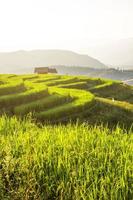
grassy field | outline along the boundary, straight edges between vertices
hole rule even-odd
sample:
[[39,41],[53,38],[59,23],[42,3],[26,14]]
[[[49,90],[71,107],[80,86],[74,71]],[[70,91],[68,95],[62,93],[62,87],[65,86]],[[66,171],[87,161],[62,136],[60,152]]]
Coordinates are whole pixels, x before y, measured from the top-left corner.
[[32,200],[85,200],[128,200],[132,199],[133,195],[133,133],[131,130],[128,132],[118,126],[112,130],[105,126],[89,126],[85,123],[83,124],[75,123],[77,124],[57,125],[46,125],[39,127],[29,119],[20,120],[15,117],[10,118],[6,117],[1,117],[0,120],[0,200]]
[[133,200],[133,125],[133,87],[124,84],[120,82],[96,78],[90,78],[83,76],[40,75],[8,75],[0,75],[0,199],[3,200]]
[[112,125],[119,123],[123,125],[124,124],[127,126],[131,126],[133,119],[133,87],[129,86],[117,81],[108,80],[97,78],[89,78],[84,76],[80,76],[48,75],[33,75],[0,75],[0,113],[1,115],[5,113],[10,116],[16,115],[21,117],[25,116],[29,113],[32,113],[32,115],[36,120],[44,123],[48,121],[52,123],[68,122],[71,120],[76,121],[78,117],[82,121],[87,121],[92,124],[108,123]]

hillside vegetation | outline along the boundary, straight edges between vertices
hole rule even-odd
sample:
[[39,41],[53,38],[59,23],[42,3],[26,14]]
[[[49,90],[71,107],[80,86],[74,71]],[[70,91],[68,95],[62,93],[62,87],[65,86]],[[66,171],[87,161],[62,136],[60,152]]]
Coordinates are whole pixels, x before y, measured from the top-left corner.
[[126,85],[121,82],[82,76],[38,75],[0,75],[0,171],[0,199],[3,200],[61,200],[111,200],[123,200],[132,199],[133,193],[133,130],[131,126],[133,119],[133,87]]
[[0,119],[0,199],[3,200],[32,200],[82,200],[80,199],[89,200],[105,200],[109,199],[116,200],[130,200],[133,196],[133,167],[132,163],[133,159],[133,133],[131,130],[128,132],[118,126],[113,130],[111,130],[105,126],[97,126],[93,127],[86,124],[82,124],[53,125],[47,125],[40,127],[36,126],[30,119],[19,120],[15,117],[10,118],[2,117]]
[[67,122],[71,120],[75,121],[77,118],[84,121],[84,120],[90,123],[99,123],[103,122],[113,124],[117,124],[118,122],[122,124],[131,125],[133,121],[133,87],[127,85],[117,81],[114,81],[97,78],[90,78],[83,76],[70,76],[52,75],[50,74],[48,75],[0,75],[0,111],[1,115],[6,114],[10,116],[16,115],[22,117],[28,114],[28,113],[32,113],[33,118],[38,121],[55,123],[60,122]]

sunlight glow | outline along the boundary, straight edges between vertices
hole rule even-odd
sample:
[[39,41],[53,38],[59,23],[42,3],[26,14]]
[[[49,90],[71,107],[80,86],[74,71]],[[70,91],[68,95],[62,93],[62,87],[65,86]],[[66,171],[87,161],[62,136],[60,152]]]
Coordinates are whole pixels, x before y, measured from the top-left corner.
[[133,28],[132,24],[133,16],[133,0],[55,0],[0,0],[0,51],[9,51],[21,49],[62,49],[81,50],[88,47],[90,45],[95,43],[96,44],[101,41],[112,39],[117,39],[131,37],[133,36]]

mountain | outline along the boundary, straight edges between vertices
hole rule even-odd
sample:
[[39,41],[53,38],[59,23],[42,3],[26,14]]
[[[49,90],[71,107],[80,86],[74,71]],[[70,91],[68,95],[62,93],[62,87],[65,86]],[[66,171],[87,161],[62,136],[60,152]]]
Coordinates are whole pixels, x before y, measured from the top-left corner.
[[38,67],[54,65],[58,65],[75,66],[79,66],[95,68],[106,68],[106,66],[102,63],[99,61],[93,58],[88,56],[89,55],[84,55],[78,54],[74,52],[62,50],[34,50],[32,51],[21,51],[6,53],[0,53],[0,73],[28,73],[33,72],[34,67]]
[[109,43],[101,44],[103,45],[98,45],[92,48],[90,46],[89,50],[89,54],[92,56],[95,56],[96,58],[101,60],[103,62],[109,65],[118,66],[119,68],[119,66],[124,68],[133,69],[133,38],[127,38],[129,39],[124,39],[113,41]]

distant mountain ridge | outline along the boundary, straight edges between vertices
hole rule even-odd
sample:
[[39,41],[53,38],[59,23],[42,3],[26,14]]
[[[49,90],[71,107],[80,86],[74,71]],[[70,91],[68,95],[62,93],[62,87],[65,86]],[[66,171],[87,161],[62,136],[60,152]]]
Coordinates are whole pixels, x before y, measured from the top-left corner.
[[59,50],[34,50],[30,51],[20,51],[12,52],[0,53],[0,73],[21,73],[32,72],[31,69],[35,68],[33,67],[38,67],[54,65],[58,65],[75,66],[80,66],[94,68],[106,68],[106,66],[102,63],[96,59],[93,58],[87,55],[84,55],[76,53],[71,51]]

